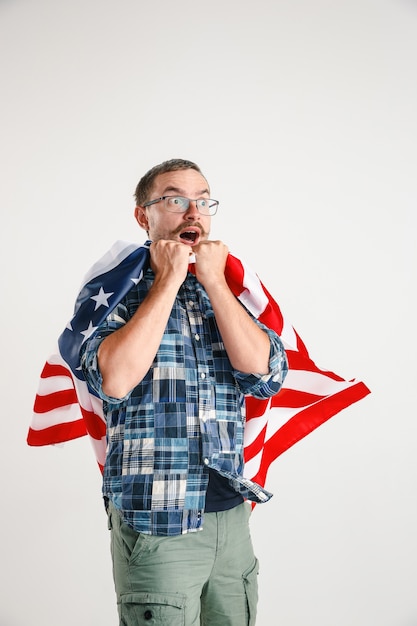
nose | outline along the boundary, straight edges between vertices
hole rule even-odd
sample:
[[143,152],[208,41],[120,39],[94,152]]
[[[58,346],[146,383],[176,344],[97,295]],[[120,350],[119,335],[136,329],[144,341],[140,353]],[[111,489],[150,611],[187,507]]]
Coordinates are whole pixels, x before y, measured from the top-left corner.
[[186,212],[185,213],[185,219],[192,221],[194,221],[199,215],[199,213],[196,200],[190,200],[189,206]]

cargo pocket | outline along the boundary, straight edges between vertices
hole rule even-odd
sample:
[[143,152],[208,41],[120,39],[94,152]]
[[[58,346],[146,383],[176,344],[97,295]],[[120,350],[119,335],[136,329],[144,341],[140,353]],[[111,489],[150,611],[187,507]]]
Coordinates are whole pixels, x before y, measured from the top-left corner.
[[255,563],[243,575],[243,579],[247,601],[248,613],[248,619],[247,626],[255,626],[258,598],[258,582],[259,562],[255,557]]
[[185,596],[180,594],[160,593],[126,593],[121,596],[119,607],[120,624],[123,626],[148,626],[152,625],[165,626],[185,626]]

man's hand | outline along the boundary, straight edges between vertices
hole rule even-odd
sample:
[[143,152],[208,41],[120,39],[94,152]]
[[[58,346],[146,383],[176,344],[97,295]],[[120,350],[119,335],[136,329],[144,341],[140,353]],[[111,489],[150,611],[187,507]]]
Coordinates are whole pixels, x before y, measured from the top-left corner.
[[167,240],[157,240],[150,245],[150,263],[155,275],[155,282],[159,283],[167,280],[170,284],[175,283],[179,288],[186,278],[189,262],[189,257],[192,252],[190,246],[178,242]]
[[222,241],[202,241],[199,245],[192,249],[195,254],[196,260],[195,264],[197,280],[207,289],[213,284],[220,284],[226,281],[224,276],[226,262],[229,252],[227,247]]
[[256,324],[231,291],[226,281],[224,272],[228,255],[228,247],[220,241],[205,241],[192,249],[196,254],[196,278],[204,287],[208,294],[226,351],[232,365],[236,370],[246,373],[255,373],[263,375],[269,372],[269,361],[270,343],[267,334],[260,328]]

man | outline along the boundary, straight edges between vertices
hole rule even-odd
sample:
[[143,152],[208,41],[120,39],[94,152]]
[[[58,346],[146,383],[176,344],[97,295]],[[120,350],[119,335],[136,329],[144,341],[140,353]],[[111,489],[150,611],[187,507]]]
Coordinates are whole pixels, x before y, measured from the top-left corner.
[[150,265],[140,281],[132,288],[91,337],[83,344],[81,360],[87,382],[103,401],[108,445],[102,486],[111,530],[113,569],[121,625],[130,626],[148,623],[173,626],[253,626],[256,616],[258,563],[254,554],[249,531],[250,502],[265,502],[272,496],[260,486],[243,477],[243,433],[245,417],[245,394],[265,399],[278,393],[288,369],[284,348],[278,335],[258,322],[235,297],[226,282],[225,271],[228,249],[223,242],[209,240],[211,218],[217,212],[218,202],[211,199],[209,186],[196,163],[175,159],[153,167],[137,185],[135,217],[140,227],[147,231],[150,242]]

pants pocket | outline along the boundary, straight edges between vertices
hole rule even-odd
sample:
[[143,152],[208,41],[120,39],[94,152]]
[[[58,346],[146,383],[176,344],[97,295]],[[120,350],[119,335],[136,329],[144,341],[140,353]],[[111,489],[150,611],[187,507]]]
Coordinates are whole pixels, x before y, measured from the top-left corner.
[[243,579],[245,590],[248,609],[248,626],[255,626],[258,598],[258,584],[259,562],[255,557],[255,561],[251,568],[243,574]]
[[185,626],[185,596],[180,594],[136,592],[123,594],[118,607],[121,626],[148,626],[152,625],[163,626]]
[[137,532],[122,521],[120,514],[115,510],[114,506],[110,503],[108,511],[108,526],[111,531],[111,547],[113,560],[117,559],[121,559],[127,563],[138,561],[142,553],[146,547],[149,540],[149,535],[145,535]]

